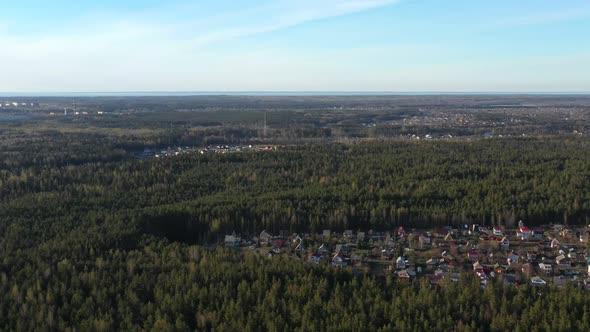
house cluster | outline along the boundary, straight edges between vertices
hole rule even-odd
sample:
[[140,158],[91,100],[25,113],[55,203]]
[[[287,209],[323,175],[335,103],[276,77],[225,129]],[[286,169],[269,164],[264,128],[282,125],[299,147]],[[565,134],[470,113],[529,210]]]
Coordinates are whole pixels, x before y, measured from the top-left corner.
[[32,108],[37,107],[40,105],[38,103],[34,102],[28,102],[8,101],[0,101],[0,108],[12,109],[17,108]]
[[211,145],[204,147],[169,147],[165,149],[161,149],[160,151],[149,149],[145,149],[141,155],[137,155],[139,159],[145,159],[151,157],[161,158],[178,156],[185,154],[198,154],[227,153],[233,153],[251,151],[273,151],[278,149],[278,146],[272,146],[266,145],[262,146],[244,145]]
[[527,283],[534,285],[554,284],[560,286],[569,283],[590,289],[590,258],[588,250],[588,237],[590,227],[575,230],[558,225],[537,227],[532,230],[521,223],[516,229],[506,229],[500,226],[489,228],[477,225],[466,225],[460,229],[449,227],[427,230],[406,230],[402,226],[391,232],[357,231],[347,230],[341,233],[326,230],[318,234],[291,234],[283,230],[277,236],[265,230],[251,237],[241,237],[234,234],[226,235],[224,243],[227,247],[241,248],[272,257],[279,255],[293,255],[310,264],[329,264],[335,267],[347,267],[367,269],[375,273],[392,273],[402,280],[410,281],[419,277],[428,278],[431,284],[437,284],[446,279],[457,281],[461,273],[475,273],[484,288],[491,279],[498,279],[507,285],[517,285]]

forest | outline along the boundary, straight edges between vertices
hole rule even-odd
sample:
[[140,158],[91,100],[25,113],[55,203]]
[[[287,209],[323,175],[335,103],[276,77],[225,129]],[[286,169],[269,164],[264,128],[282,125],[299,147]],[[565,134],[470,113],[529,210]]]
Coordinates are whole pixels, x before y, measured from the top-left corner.
[[[37,118],[0,122],[0,330],[68,330],[101,331],[123,330],[218,331],[254,330],[333,331],[477,331],[536,330],[557,331],[590,330],[590,293],[578,289],[530,286],[508,287],[491,282],[484,290],[471,274],[435,287],[421,280],[407,284],[389,275],[377,275],[357,270],[308,265],[285,257],[273,259],[216,246],[227,233],[256,234],[261,231],[314,232],[345,229],[390,231],[400,226],[411,228],[446,226],[459,227],[467,223],[513,227],[521,220],[532,226],[552,223],[587,225],[590,221],[590,141],[586,136],[569,133],[578,124],[562,124],[539,135],[473,136],[420,140],[376,135],[376,129],[356,124],[368,139],[343,139],[348,120],[362,118],[362,114],[334,121],[317,115],[312,121],[298,111],[286,110],[268,116],[268,137],[262,134],[260,106],[251,101],[251,113],[203,111],[214,115],[183,113],[132,113],[107,117]],[[219,143],[274,145],[273,150],[194,154],[137,160],[133,153],[148,148]],[[411,119],[420,111],[410,107],[382,113],[382,119]],[[569,134],[548,134],[568,129]],[[537,128],[533,121],[526,128]]]

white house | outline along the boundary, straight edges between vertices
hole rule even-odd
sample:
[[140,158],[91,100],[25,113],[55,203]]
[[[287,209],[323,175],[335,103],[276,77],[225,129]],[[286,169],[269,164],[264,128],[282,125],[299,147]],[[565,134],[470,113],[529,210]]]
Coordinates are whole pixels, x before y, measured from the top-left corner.
[[504,231],[503,227],[499,226],[494,226],[492,231],[493,233],[493,235],[497,236],[501,236],[503,235],[503,231]]
[[263,230],[260,235],[259,238],[260,243],[263,244],[268,244],[272,238],[272,235],[266,231],[264,230]]
[[531,278],[531,284],[534,285],[538,286],[542,286],[546,285],[546,281],[544,281],[541,277],[537,276]]
[[422,245],[426,244],[430,244],[431,242],[431,237],[425,234],[420,234],[418,238],[420,244]]
[[405,259],[401,256],[396,259],[396,268],[399,269],[405,269],[406,267]]
[[540,270],[544,272],[545,273],[550,273],[552,272],[552,268],[551,264],[541,263],[538,264]]
[[570,266],[570,261],[565,257],[566,256],[562,254],[556,257],[556,263],[560,266]]
[[242,239],[234,234],[231,235],[226,235],[224,241],[224,245],[227,247],[239,247]]

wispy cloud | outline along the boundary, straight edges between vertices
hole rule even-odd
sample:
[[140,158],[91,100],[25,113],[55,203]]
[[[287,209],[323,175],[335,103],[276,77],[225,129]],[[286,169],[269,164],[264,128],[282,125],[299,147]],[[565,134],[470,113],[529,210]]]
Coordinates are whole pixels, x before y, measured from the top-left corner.
[[590,18],[590,6],[586,5],[575,8],[559,9],[561,10],[532,13],[527,14],[502,20],[499,20],[498,24],[505,26],[517,26],[538,25],[555,23]]
[[[229,65],[217,59],[221,57],[210,44],[232,41],[240,38],[272,32],[309,22],[340,16],[393,4],[400,0],[282,0],[234,11],[216,12],[213,17],[199,13],[197,3],[185,3],[185,7],[166,7],[166,15],[159,15],[158,10],[147,10],[135,15],[109,17],[103,13],[88,17],[79,17],[56,30],[28,35],[3,34],[0,23],[0,38],[6,46],[0,54],[0,72],[13,80],[0,80],[0,91],[41,90],[65,90],[76,91],[110,89],[104,86],[110,86],[114,89],[151,89],[179,88],[175,81],[189,90],[195,75],[204,74],[211,76],[216,74],[215,70],[222,70]],[[237,59],[228,57],[227,61],[235,61],[235,68],[239,71],[243,63]],[[191,19],[190,10],[195,10],[195,19]],[[182,20],[174,20],[174,16],[183,16]]]
[[259,8],[256,17],[252,19],[249,23],[238,25],[230,25],[227,27],[221,27],[197,36],[193,39],[194,45],[201,45],[215,42],[228,40],[281,30],[308,22],[335,17],[341,16],[366,10],[393,4],[401,0],[326,0],[322,1],[302,0],[298,1],[281,1],[277,2],[272,5]]

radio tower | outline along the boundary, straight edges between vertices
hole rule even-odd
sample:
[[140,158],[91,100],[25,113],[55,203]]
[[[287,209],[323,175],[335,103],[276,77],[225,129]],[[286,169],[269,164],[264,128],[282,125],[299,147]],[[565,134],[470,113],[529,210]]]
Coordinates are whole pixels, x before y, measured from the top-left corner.
[[263,135],[266,139],[267,133],[267,113],[265,110],[264,117],[264,122]]
[[76,99],[74,97],[73,99],[73,111],[75,115],[76,113],[77,107],[76,103]]

